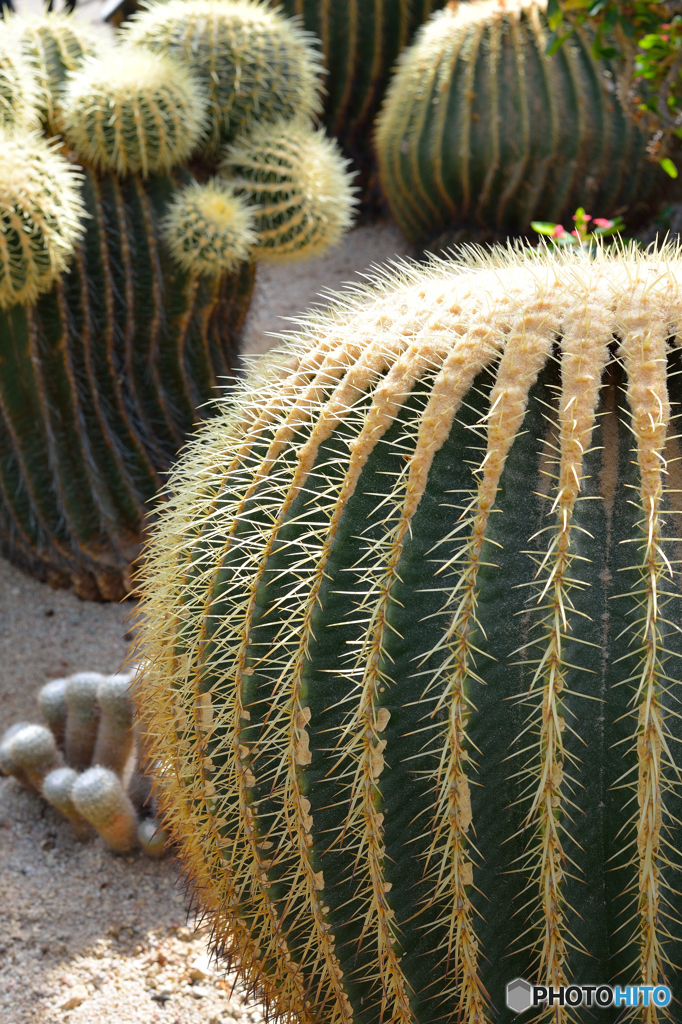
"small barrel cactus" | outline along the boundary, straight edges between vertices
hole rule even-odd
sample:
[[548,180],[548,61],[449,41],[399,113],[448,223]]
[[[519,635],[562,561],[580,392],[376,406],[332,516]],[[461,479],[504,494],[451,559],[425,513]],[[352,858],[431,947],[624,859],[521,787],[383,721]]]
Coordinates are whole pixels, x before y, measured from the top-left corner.
[[83,672],[73,675],[68,679],[65,691],[65,698],[68,710],[65,734],[65,752],[67,763],[81,770],[90,766],[96,743],[101,714],[100,706],[97,699],[98,689],[104,678],[99,672]]
[[78,835],[84,837],[88,835],[90,831],[89,823],[75,808],[72,798],[72,791],[75,783],[79,776],[77,771],[69,767],[60,767],[46,775],[42,784],[42,793],[46,800],[68,819],[74,827]]
[[45,722],[54,735],[57,746],[63,750],[66,742],[66,725],[68,713],[68,707],[66,699],[66,689],[69,681],[64,678],[58,678],[50,681],[43,686],[39,692],[38,697],[39,708]]
[[279,11],[267,9],[259,0],[195,0],[189,5],[183,0],[170,0],[149,6],[125,25],[124,37],[130,42],[158,52],[169,54],[186,63],[199,78],[208,94],[210,123],[206,146],[208,154],[217,155],[222,144],[259,121],[272,121],[279,117],[309,116],[319,111],[318,57],[309,36]]
[[37,91],[35,80],[21,53],[17,48],[12,37],[0,30],[0,130],[9,134],[15,129],[31,129],[38,126]]
[[[136,694],[147,715],[150,752],[164,767],[157,797],[214,926],[215,941],[270,998],[277,1013],[307,1022],[506,1021],[505,984],[516,977],[545,986],[598,982],[669,987],[682,999],[681,802],[679,514],[682,510],[678,410],[682,401],[682,253],[672,249],[646,256],[633,249],[587,258],[524,249],[401,269],[310,322],[288,346],[246,380],[233,408],[203,428],[174,472],[171,499],[150,547],[140,644],[149,660]],[[554,1006],[552,1020],[573,1020],[569,1006]],[[645,1007],[643,1021],[661,1019]]]
[[134,740],[133,731],[134,709],[132,689],[133,673],[120,673],[102,678],[97,686],[96,696],[101,715],[92,760],[92,765],[105,767],[121,775],[132,753]]
[[79,775],[71,790],[71,798],[76,809],[97,831],[111,850],[118,853],[126,853],[134,849],[138,841],[138,822],[135,810],[119,778],[114,772],[102,767],[93,767]]
[[341,157],[337,144],[303,121],[295,120],[259,124],[227,148],[220,171],[239,194],[253,207],[258,234],[256,253],[260,259],[285,260],[289,258],[301,259],[321,254],[338,243],[353,221],[354,193],[347,171],[348,160]]
[[170,207],[163,226],[165,240],[169,250],[179,266],[189,270],[193,267],[199,267],[205,276],[214,276],[236,270],[240,262],[246,259],[260,240],[254,228],[254,216],[230,185],[213,180],[205,184],[195,183],[186,187]]
[[665,185],[666,175],[647,158],[645,134],[627,118],[618,96],[612,66],[591,56],[591,39],[584,27],[577,29],[554,56],[547,56],[549,33],[546,17],[547,0],[477,0],[448,6],[423,27],[412,46],[403,53],[380,114],[376,138],[381,183],[393,215],[410,241],[428,241],[451,228],[464,225],[507,233],[527,232],[532,220],[561,221],[581,205],[599,210],[600,215],[624,214],[631,226],[648,211],[651,200]]
[[32,787],[38,791],[41,790],[44,778],[55,769],[62,766],[62,757],[57,748],[52,732],[44,726],[31,724],[15,732],[9,739],[8,752],[10,761],[23,773]]

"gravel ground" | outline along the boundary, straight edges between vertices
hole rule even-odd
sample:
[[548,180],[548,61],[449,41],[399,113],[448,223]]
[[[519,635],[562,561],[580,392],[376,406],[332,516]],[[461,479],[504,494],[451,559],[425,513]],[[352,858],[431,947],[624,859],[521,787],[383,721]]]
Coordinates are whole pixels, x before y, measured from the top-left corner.
[[[206,932],[189,918],[186,900],[179,882],[180,867],[171,856],[158,863],[139,854],[122,858],[110,854],[96,838],[81,844],[75,839],[69,824],[34,794],[21,788],[14,779],[0,779],[0,1024],[213,1024],[236,1021],[254,1024],[262,1019],[262,1010],[207,962]],[[48,679],[90,669],[110,674],[120,668],[135,630],[129,619],[135,603],[97,604],[82,602],[71,592],[53,590],[0,559],[0,732],[18,720],[38,721],[36,692]],[[267,334],[292,327],[281,319],[312,306],[321,290],[336,290],[372,265],[408,251],[397,229],[382,223],[358,228],[330,256],[305,264],[259,268],[257,288],[246,332],[245,353],[264,353],[276,340]]]

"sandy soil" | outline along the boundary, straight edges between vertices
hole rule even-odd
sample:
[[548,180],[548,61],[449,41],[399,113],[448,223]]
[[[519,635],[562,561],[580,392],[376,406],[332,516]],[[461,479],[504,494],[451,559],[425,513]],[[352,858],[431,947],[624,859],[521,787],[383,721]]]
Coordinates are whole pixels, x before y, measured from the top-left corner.
[[[187,904],[179,880],[179,867],[172,857],[156,863],[139,854],[126,858],[114,857],[96,840],[77,843],[67,822],[35,795],[21,788],[14,779],[0,779],[0,1024],[200,1024],[239,1021],[256,1024],[263,1012],[207,963],[206,933],[188,918]],[[101,605],[82,602],[70,592],[54,591],[0,559],[0,732],[18,720],[37,721],[36,691],[49,679],[85,670],[113,673],[120,667],[133,636],[132,603]],[[283,267],[261,267],[245,340],[246,353],[263,353],[276,341],[267,334],[292,328],[278,317],[293,316],[319,301],[320,290],[336,290],[370,268],[408,250],[397,229],[385,223],[355,229],[340,248],[322,260]]]

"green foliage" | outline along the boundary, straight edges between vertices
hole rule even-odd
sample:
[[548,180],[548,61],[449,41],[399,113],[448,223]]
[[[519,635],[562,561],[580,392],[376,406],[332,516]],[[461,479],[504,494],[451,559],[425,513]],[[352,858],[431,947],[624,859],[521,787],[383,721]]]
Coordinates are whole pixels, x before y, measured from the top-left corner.
[[487,0],[474,4],[462,3],[433,17],[402,56],[379,118],[376,138],[381,184],[395,218],[410,240],[427,241],[448,229],[462,226],[483,227],[504,233],[521,233],[533,219],[560,223],[583,201],[610,218],[626,212],[632,226],[647,213],[652,196],[658,196],[667,180],[647,158],[644,135],[624,110],[615,88],[613,67],[605,60],[596,60],[591,51],[592,38],[585,28],[577,27],[565,46],[551,58],[546,57],[549,33],[543,0],[502,4]]
[[574,228],[570,233],[565,230],[562,224],[535,221],[531,222],[531,228],[542,236],[549,237],[551,246],[559,249],[566,248],[579,249],[588,253],[593,253],[597,244],[602,243],[607,239],[613,240],[613,235],[619,235],[625,225],[621,217],[616,217],[613,221],[605,218],[593,218],[585,212],[584,208],[579,207],[573,216]]

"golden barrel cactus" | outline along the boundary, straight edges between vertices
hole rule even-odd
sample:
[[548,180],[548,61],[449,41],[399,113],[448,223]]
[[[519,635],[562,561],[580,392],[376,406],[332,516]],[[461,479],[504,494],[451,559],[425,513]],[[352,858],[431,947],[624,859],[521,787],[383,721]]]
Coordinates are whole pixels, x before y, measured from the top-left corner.
[[[137,696],[145,710],[150,757],[159,763],[159,798],[199,900],[213,921],[215,943],[287,1018],[311,1022],[467,1022],[506,1020],[505,984],[517,977],[544,984],[669,985],[679,1001],[682,932],[681,863],[680,572],[682,481],[678,419],[682,397],[682,252],[671,249],[648,257],[632,249],[588,258],[520,250],[388,271],[369,289],[308,320],[292,343],[255,367],[230,409],[202,429],[173,473],[170,502],[149,549],[140,643],[148,662]],[[573,1020],[570,1006],[556,1006],[553,1021]],[[664,1013],[652,1005],[639,1011],[650,1024]]]

